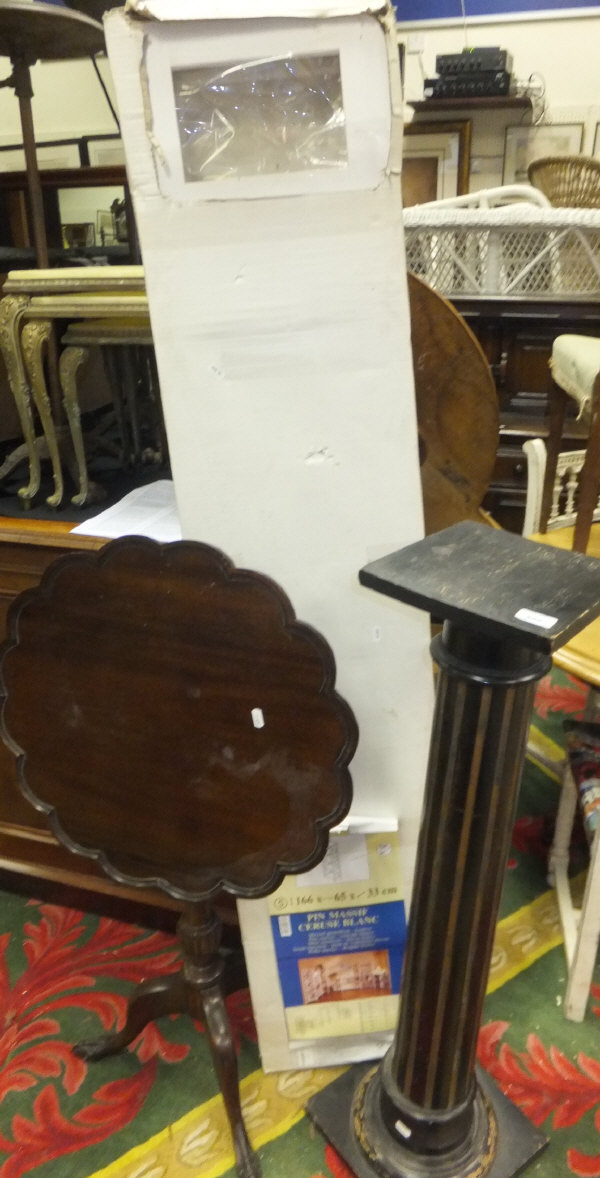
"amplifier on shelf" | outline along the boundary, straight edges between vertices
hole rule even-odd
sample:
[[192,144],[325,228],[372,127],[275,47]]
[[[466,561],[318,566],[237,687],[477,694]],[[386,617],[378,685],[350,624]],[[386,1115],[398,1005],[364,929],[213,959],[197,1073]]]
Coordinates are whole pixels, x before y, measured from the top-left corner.
[[473,76],[482,72],[497,72],[501,71],[510,72],[512,68],[512,55],[505,50],[494,47],[479,47],[481,48],[463,49],[460,53],[444,54],[436,56],[436,69],[439,75],[449,75],[455,77],[461,75]]
[[437,78],[426,79],[424,83],[424,99],[445,98],[475,98],[504,96],[508,94],[510,89],[511,75],[505,70],[482,71],[474,76],[459,75],[443,75]]

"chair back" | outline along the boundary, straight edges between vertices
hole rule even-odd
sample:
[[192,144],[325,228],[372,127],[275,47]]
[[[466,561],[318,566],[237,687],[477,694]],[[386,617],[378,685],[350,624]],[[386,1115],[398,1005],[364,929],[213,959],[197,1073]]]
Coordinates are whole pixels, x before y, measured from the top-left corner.
[[478,190],[474,192],[432,201],[422,202],[419,207],[435,209],[452,208],[494,208],[516,203],[530,205],[545,208],[551,207],[551,203],[541,190],[529,184],[508,184]]
[[[558,456],[552,484],[552,493],[548,514],[543,518],[542,510],[544,482],[546,471],[546,447],[543,439],[537,438],[524,442],[523,449],[527,459],[527,485],[525,514],[523,532],[524,536],[575,526],[579,499],[579,477],[584,465],[586,454],[585,449],[561,452]],[[593,522],[600,522],[600,497],[593,514]]]
[[545,157],[529,163],[528,176],[530,183],[541,190],[555,207],[579,208],[600,208],[600,162],[592,157],[580,156],[567,156],[563,157]]

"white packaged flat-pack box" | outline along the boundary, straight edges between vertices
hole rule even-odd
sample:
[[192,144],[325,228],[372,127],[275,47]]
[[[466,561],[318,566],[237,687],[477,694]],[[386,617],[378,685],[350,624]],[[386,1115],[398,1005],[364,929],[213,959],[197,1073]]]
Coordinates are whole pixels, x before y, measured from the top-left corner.
[[[262,571],[283,585],[299,618],[321,630],[336,655],[337,688],[355,711],[360,734],[352,770],[355,813],[397,822],[404,896],[410,891],[424,782],[433,696],[427,616],[359,586],[358,571],[366,562],[421,538],[423,522],[400,186],[402,107],[397,47],[392,8],[370,13],[349,0],[243,3],[239,0],[131,0],[126,10],[114,9],[105,16],[106,40],[122,126],[130,188],[141,245],[178,512],[184,536],[222,548],[237,565]],[[336,1056],[319,1042],[318,1061]]]

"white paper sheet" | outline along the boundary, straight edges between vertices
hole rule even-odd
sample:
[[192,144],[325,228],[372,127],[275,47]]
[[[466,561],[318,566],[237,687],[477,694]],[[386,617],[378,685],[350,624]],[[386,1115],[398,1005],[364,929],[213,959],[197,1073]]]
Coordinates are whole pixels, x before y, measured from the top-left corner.
[[343,841],[331,840],[325,858],[313,869],[295,877],[297,888],[305,888],[314,885],[336,883],[369,879],[369,869],[366,840],[366,836],[361,833],[346,835]]
[[113,538],[129,535],[140,535],[162,542],[176,541],[182,538],[181,526],[178,515],[173,484],[172,480],[158,480],[132,491],[116,504],[96,516],[73,528],[71,533]]

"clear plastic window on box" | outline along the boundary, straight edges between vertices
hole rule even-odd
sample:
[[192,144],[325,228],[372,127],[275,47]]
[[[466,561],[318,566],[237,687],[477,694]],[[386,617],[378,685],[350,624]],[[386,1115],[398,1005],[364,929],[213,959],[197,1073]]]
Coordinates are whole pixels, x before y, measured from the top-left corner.
[[297,55],[215,65],[173,69],[172,76],[185,182],[211,182],[244,177],[347,167],[348,156],[339,53]]

